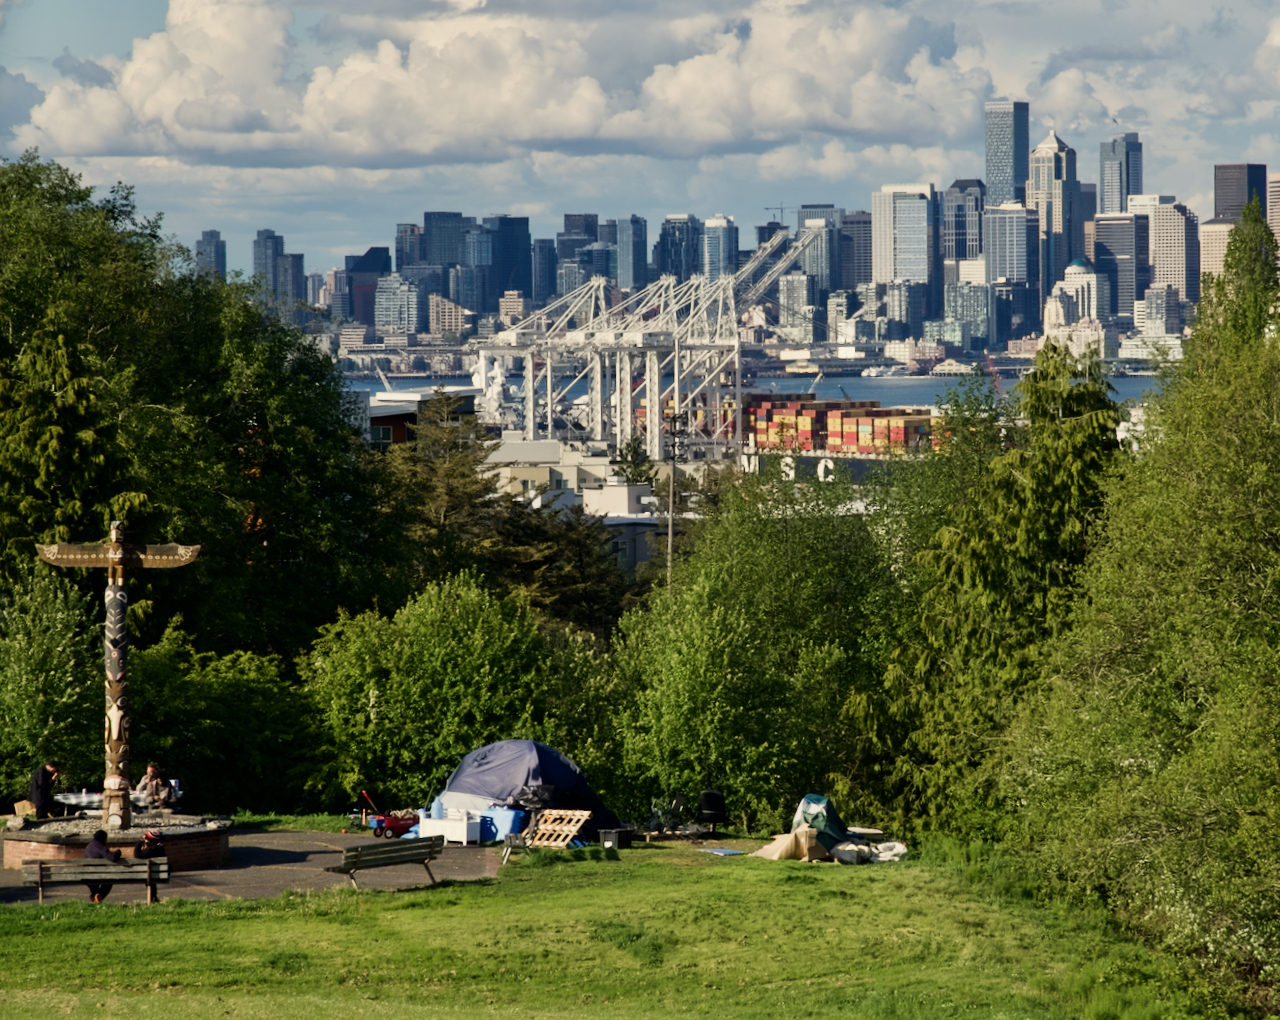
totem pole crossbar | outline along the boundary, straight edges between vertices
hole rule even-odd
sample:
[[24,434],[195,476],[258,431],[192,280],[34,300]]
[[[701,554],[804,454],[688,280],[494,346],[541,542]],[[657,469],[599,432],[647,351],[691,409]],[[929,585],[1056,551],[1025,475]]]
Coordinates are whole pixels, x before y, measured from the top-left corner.
[[129,765],[127,590],[125,586],[125,570],[130,569],[175,568],[188,565],[196,559],[201,547],[172,544],[148,546],[127,544],[124,540],[123,522],[112,521],[110,542],[99,545],[56,544],[35,546],[39,558],[55,567],[106,568],[108,573],[105,595],[106,620],[104,646],[106,709],[105,728],[106,774],[104,778],[103,821],[108,828],[130,828],[132,823]]

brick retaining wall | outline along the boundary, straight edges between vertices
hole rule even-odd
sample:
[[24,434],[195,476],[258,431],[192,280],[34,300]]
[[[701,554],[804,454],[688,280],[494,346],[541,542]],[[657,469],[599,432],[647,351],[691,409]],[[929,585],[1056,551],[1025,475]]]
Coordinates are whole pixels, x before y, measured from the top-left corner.
[[[171,871],[203,870],[220,866],[229,854],[229,837],[226,829],[165,834],[164,841]],[[82,859],[89,837],[79,836],[34,838],[38,835],[37,831],[4,833],[3,868],[18,869],[24,860],[73,860]],[[129,833],[109,836],[108,843],[111,848],[120,850],[123,857],[132,857],[134,844],[141,840],[141,829]]]

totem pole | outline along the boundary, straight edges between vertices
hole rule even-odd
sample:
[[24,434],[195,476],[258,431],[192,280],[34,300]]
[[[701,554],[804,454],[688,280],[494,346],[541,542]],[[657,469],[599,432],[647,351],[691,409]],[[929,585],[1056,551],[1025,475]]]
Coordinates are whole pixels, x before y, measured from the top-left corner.
[[61,544],[36,546],[39,559],[58,567],[106,567],[108,574],[105,595],[106,621],[104,646],[106,705],[105,732],[106,772],[104,780],[103,821],[108,828],[129,828],[131,824],[127,656],[128,650],[126,568],[173,568],[189,565],[197,556],[201,547],[180,545],[136,546],[124,542],[123,522],[112,521],[110,542],[105,545],[81,545]]

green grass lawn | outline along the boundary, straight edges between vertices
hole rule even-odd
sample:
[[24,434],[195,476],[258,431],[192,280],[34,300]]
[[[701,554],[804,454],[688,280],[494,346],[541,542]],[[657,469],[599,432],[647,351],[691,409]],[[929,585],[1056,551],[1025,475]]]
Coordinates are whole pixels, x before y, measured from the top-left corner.
[[394,893],[340,890],[261,901],[187,903],[173,898],[155,906],[81,905],[0,907],[0,1016],[324,1018],[474,1016],[726,1017],[1005,1018],[1161,1018],[1212,1015],[1193,1004],[1173,963],[1115,934],[1100,917],[1026,899],[1017,884],[973,883],[956,864],[923,860],[859,867],[714,857],[681,844],[639,847],[608,860],[597,851],[526,857],[493,880]]

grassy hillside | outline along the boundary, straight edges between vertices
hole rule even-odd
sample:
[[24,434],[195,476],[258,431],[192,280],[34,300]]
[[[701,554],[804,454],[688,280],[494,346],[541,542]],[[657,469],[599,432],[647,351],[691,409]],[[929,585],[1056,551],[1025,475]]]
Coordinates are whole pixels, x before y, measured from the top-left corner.
[[742,1018],[854,1015],[878,1018],[1159,1018],[1225,1014],[1194,1001],[1173,963],[1115,934],[1100,917],[1035,903],[990,868],[975,882],[960,864],[925,860],[860,868],[716,857],[669,844],[638,848],[610,861],[597,853],[527,856],[495,880],[394,893],[337,891],[270,900],[123,906],[12,907],[1,909],[0,1016],[328,1017],[385,1016],[657,1017],[684,1014]]

